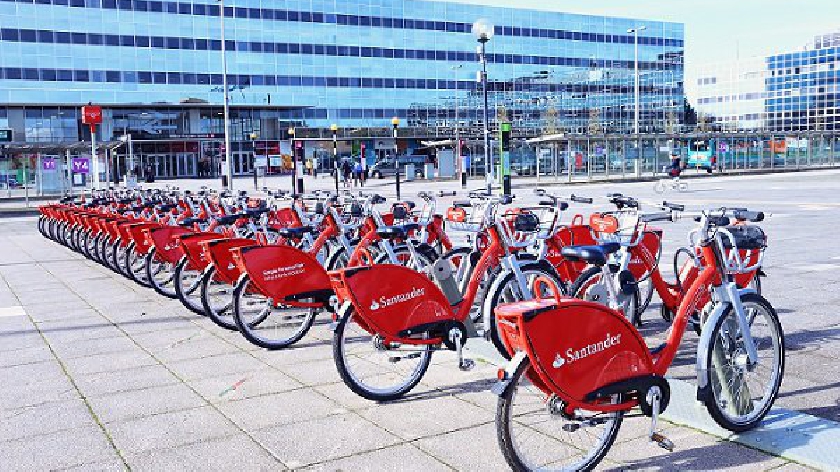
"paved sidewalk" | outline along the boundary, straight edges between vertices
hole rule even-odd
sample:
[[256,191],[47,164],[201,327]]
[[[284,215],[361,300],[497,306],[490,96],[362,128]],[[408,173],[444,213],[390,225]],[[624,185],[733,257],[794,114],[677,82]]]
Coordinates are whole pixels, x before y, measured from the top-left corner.
[[[223,331],[207,320],[187,312],[178,302],[161,297],[40,236],[32,218],[0,221],[0,387],[0,470],[275,470],[279,469],[432,471],[443,470],[507,470],[496,441],[494,418],[496,399],[488,390],[497,369],[485,361],[469,374],[458,372],[451,354],[437,355],[421,385],[405,401],[379,405],[354,396],[340,381],[333,364],[329,330],[324,319],[295,349],[273,353],[253,347],[237,333]],[[645,440],[648,423],[639,419],[627,420],[601,468],[663,470],[806,470],[795,463],[682,426],[666,423],[666,433],[677,445],[675,453],[667,453]]]

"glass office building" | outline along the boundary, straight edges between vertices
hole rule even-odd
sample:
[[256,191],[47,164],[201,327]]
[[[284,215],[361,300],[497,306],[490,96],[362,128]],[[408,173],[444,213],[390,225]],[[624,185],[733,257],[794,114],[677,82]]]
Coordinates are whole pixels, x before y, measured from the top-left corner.
[[[456,126],[464,136],[478,136],[482,123],[482,90],[475,77],[479,68],[476,38],[470,33],[472,22],[483,17],[495,24],[495,35],[487,45],[491,127],[501,120],[512,121],[516,136],[534,136],[546,133],[632,132],[634,121],[635,36],[626,31],[644,25],[638,37],[641,132],[657,132],[683,120],[683,24],[432,1],[392,0],[231,0],[224,5],[225,42],[236,172],[249,172],[255,154],[278,154],[288,147],[288,127],[296,127],[298,137],[328,137],[331,123],[339,125],[343,152],[357,152],[364,142],[370,159],[394,146],[387,138],[392,116],[401,118],[406,147],[416,146],[425,138],[452,137]],[[195,176],[215,173],[223,129],[221,106],[223,102],[221,11],[217,1],[115,0],[0,0],[0,128],[12,128],[15,142],[49,143],[89,140],[88,130],[79,124],[79,107],[90,102],[104,107],[102,133],[106,141],[130,133],[137,156],[153,164],[158,176]]]
[[813,41],[800,51],[742,60],[727,64],[705,65],[689,71],[689,75],[696,78],[696,83],[691,83],[687,88],[698,109],[713,123],[728,131],[760,130],[784,132],[813,132],[836,131],[840,125],[840,48],[840,32],[815,37]]

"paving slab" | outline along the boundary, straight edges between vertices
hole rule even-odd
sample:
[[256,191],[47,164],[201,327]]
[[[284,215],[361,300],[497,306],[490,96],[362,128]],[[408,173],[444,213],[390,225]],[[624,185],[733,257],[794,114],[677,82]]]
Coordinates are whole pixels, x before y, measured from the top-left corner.
[[400,439],[357,415],[350,413],[338,415],[333,415],[317,419],[265,429],[254,433],[254,437],[264,445],[288,467],[295,468],[375,450],[398,443]]
[[73,399],[40,404],[35,406],[0,410],[0,442],[14,440],[84,427],[96,427],[95,422],[84,402],[77,398]]
[[356,455],[308,467],[305,471],[332,472],[343,472],[369,469],[375,464],[376,471],[409,472],[443,472],[454,470],[440,461],[411,445],[402,444]]
[[172,448],[152,450],[146,453],[129,455],[125,458],[133,471],[190,471],[201,472],[209,470],[233,470],[245,472],[256,471],[273,471],[284,470],[283,465],[248,437],[243,434],[208,440]]
[[197,380],[190,383],[191,387],[210,403],[234,402],[243,399],[294,390],[302,387],[303,385],[284,374],[268,367],[255,371],[230,374]]
[[77,375],[73,377],[80,391],[87,396],[92,396],[118,392],[129,392],[135,390],[177,383],[181,381],[162,365],[150,365],[121,370],[84,375]]
[[207,404],[204,400],[183,383],[169,385],[157,386],[126,392],[120,392],[97,396],[88,397],[89,404],[102,423],[111,423],[163,413],[196,408]]
[[100,429],[94,426],[89,426],[75,429],[62,431],[29,437],[17,440],[0,442],[0,455],[3,459],[3,464],[11,465],[14,470],[49,470],[108,460],[119,460],[115,452]]
[[118,449],[128,455],[141,453],[155,449],[169,448],[215,438],[232,435],[239,432],[231,423],[215,410],[210,407],[203,407],[193,409],[155,415],[129,420],[112,425],[108,429]]

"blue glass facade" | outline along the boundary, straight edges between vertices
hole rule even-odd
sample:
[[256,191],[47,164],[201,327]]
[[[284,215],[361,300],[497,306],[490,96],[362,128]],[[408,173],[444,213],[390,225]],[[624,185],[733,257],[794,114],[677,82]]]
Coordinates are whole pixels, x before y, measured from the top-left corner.
[[766,61],[769,75],[766,80],[766,99],[765,104],[767,127],[772,130],[789,131],[831,131],[840,129],[840,107],[840,40],[823,43],[817,38],[814,49],[792,53],[769,56]]
[[[475,79],[479,66],[471,24],[481,17],[495,24],[495,37],[487,44],[491,126],[499,119],[512,120],[517,135],[535,135],[546,132],[630,132],[633,128],[634,96],[634,37],[626,30],[645,24],[638,41],[641,94],[641,131],[663,131],[666,122],[682,121],[683,87],[683,24],[429,1],[395,0],[230,0],[225,6],[225,31],[234,141],[245,142],[252,133],[263,139],[285,140],[288,126],[327,128],[334,122],[341,128],[388,128],[392,116],[399,116],[415,136],[451,134],[456,123],[465,134],[477,135],[482,123],[482,91]],[[0,0],[0,127],[14,128],[17,141],[69,141],[86,139],[86,130],[78,125],[78,106],[90,102],[104,106],[105,138],[128,132],[142,140],[216,134],[222,131],[220,108],[223,101],[219,4],[211,0],[182,1],[124,0]]]

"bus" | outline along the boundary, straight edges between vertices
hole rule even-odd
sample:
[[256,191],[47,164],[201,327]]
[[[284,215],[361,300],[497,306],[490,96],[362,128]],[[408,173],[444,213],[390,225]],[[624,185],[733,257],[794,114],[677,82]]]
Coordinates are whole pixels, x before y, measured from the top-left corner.
[[716,143],[714,139],[698,139],[689,142],[688,155],[686,166],[705,170],[711,174],[717,162],[717,157],[715,153],[716,147]]

